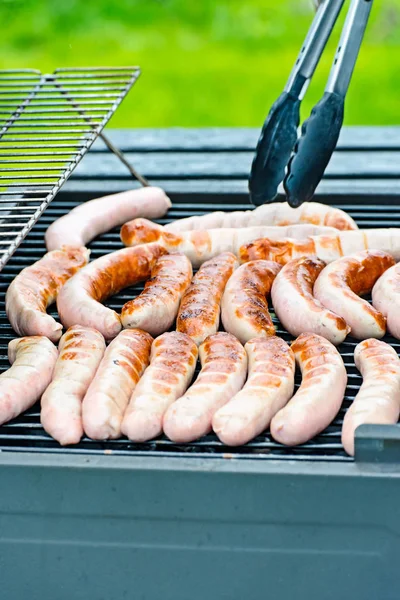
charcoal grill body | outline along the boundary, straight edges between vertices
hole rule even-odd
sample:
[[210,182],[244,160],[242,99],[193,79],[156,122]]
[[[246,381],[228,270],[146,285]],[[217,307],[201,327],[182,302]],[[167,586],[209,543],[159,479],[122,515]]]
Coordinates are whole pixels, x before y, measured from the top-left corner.
[[[226,600],[266,598],[336,600],[398,600],[398,562],[400,526],[400,475],[398,428],[367,428],[358,446],[358,461],[345,456],[339,444],[339,423],[310,445],[296,450],[283,450],[264,437],[255,445],[230,453],[210,436],[195,446],[175,446],[162,442],[141,447],[117,442],[102,444],[83,441],[78,448],[62,449],[48,439],[38,425],[37,408],[0,430],[1,518],[0,557],[1,599],[101,600],[111,598],[141,600]],[[151,181],[165,187],[175,203],[170,218],[221,208],[247,208],[246,178],[258,132],[253,130],[175,131],[148,131],[114,132],[111,136]],[[345,207],[361,226],[400,226],[400,129],[346,129],[316,199]],[[43,255],[43,234],[49,223],[78,202],[131,187],[128,175],[98,142],[6,266],[0,278],[0,310],[4,312],[4,293],[11,279],[22,267]],[[119,246],[117,230],[92,243],[94,257]],[[13,335],[1,311],[1,367],[6,368],[6,344]],[[351,363],[352,342],[343,350],[353,386],[358,376]],[[123,294],[109,304],[118,308],[126,299]]]

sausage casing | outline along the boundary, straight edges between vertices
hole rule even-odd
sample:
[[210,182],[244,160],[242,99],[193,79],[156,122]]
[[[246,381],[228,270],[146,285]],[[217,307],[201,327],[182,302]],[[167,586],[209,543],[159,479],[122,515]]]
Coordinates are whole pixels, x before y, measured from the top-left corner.
[[121,321],[124,328],[139,328],[149,332],[152,336],[156,336],[168,330],[173,323],[177,314],[181,298],[189,285],[192,277],[192,266],[187,257],[181,254],[160,256],[151,271],[151,278],[146,282],[143,292],[138,296],[124,305],[121,312]]
[[149,362],[152,338],[148,333],[140,330],[131,329],[122,331],[110,344],[107,348],[93,380],[84,398],[82,407],[83,423],[84,430],[88,437],[101,440],[117,438],[121,436],[121,422],[133,391]]
[[90,252],[87,248],[81,247],[66,247],[46,253],[43,258],[21,271],[15,278],[8,288],[6,295],[6,310],[8,318],[14,330],[20,335],[44,335],[54,342],[60,340],[62,329],[62,325],[56,322],[54,318],[47,314],[46,310],[55,300],[60,290],[67,280],[71,277],[88,262]]
[[102,333],[106,340],[113,339],[122,329],[120,316],[114,311],[100,303],[106,299],[124,288],[149,278],[156,260],[166,252],[162,247],[156,244],[148,244],[131,248],[127,248],[107,254],[93,261],[68,281],[59,294],[57,300],[57,307],[62,324],[67,328],[77,324],[88,327],[93,327]]
[[237,446],[245,444],[262,432],[268,427],[273,416],[286,404],[293,394],[294,384],[295,362],[293,352],[282,339],[274,336],[267,338],[256,338],[246,342],[245,349],[248,355],[249,371],[248,378],[243,388],[226,404],[215,413],[212,422],[213,429],[223,443],[233,446]]
[[283,444],[291,446],[305,443],[328,426],[336,416],[341,407],[347,382],[347,374],[342,358],[335,347],[327,340],[318,335],[305,333],[299,336],[291,345],[296,361],[302,373],[302,381],[300,387],[288,404],[276,414],[271,423],[271,433],[275,440]]
[[8,346],[8,356],[12,367],[0,374],[0,424],[11,420],[29,408],[39,399],[51,380],[58,353],[57,349],[47,337],[41,336],[32,336],[12,340]]
[[133,392],[122,423],[122,433],[133,441],[142,442],[152,439],[162,433],[162,423],[164,415],[169,406],[185,392],[192,379],[197,361],[198,352],[196,344],[189,336],[178,332],[167,332],[153,341],[151,353],[150,363]]
[[82,414],[82,402],[86,392],[94,376],[105,351],[105,342],[103,336],[96,330],[77,325],[68,329],[59,342],[59,354],[54,371],[52,381],[43,394],[41,400],[41,422],[45,430],[62,445],[77,444],[83,435]]
[[220,332],[208,337],[199,347],[199,354],[202,368],[195,382],[184,395],[171,405],[164,416],[163,426],[165,434],[172,440],[179,443],[184,443],[192,441],[204,435],[210,431],[213,416],[216,411],[227,402],[240,390],[244,383],[247,371],[247,356],[243,347],[235,337],[227,333]]
[[323,336],[336,346],[343,342],[350,330],[345,320],[323,306],[313,295],[313,288],[317,278],[326,265],[320,259],[309,257],[303,257],[289,262],[282,269],[275,279],[272,286],[271,295],[275,313],[286,330],[294,336],[297,336],[304,332],[308,332]]
[[182,298],[177,318],[177,330],[188,335],[199,345],[210,335],[217,332],[219,326],[221,297],[227,282],[238,264],[236,257],[231,252],[226,252],[204,263],[194,277]]
[[275,329],[268,308],[267,296],[270,292],[274,280],[281,268],[279,264],[269,261],[252,261],[243,265],[236,270],[227,283],[223,296],[221,306],[221,318],[225,330],[237,337],[242,344],[255,337],[275,335]]
[[379,340],[373,339],[367,339],[356,346],[354,354],[355,363],[363,377],[363,382],[359,390],[345,416],[342,431],[342,442],[347,454],[354,455],[354,437],[356,428],[363,424],[394,424],[398,422],[400,411],[400,360],[395,350],[387,344]]
[[394,264],[394,259],[390,254],[377,250],[366,250],[338,260],[327,266],[318,277],[314,286],[314,295],[325,307],[343,318],[351,329],[352,336],[362,340],[371,337],[381,338],[386,333],[386,321],[384,316],[380,313],[368,302],[359,296],[370,292],[378,278],[390,267]]

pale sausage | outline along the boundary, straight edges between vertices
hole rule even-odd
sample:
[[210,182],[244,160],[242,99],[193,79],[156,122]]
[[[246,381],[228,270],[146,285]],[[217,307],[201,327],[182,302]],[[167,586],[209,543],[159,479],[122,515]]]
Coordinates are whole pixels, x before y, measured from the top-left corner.
[[186,394],[171,405],[164,416],[163,426],[165,434],[174,442],[185,443],[192,441],[204,435],[210,431],[213,416],[216,411],[233,397],[242,387],[246,378],[247,366],[247,356],[243,347],[235,337],[227,333],[217,333],[208,337],[199,347],[199,354],[202,368],[195,383],[187,390]]
[[177,332],[168,332],[157,338],[152,345],[150,364],[139,381],[132,395],[122,423],[121,432],[134,442],[143,442],[154,438],[162,433],[162,423],[164,415],[169,406],[185,392],[192,379],[197,361],[198,352],[197,347],[191,338],[184,334]]
[[164,215],[171,206],[170,200],[160,188],[149,186],[141,189],[131,190],[99,198],[80,204],[67,214],[53,222],[47,230],[45,237],[47,249],[52,250],[59,248],[64,244],[84,246],[99,235],[132,219],[139,217],[158,218]]
[[363,424],[394,424],[398,422],[400,411],[400,360],[395,350],[384,342],[373,339],[367,339],[356,346],[354,354],[355,363],[363,377],[363,382],[359,390],[345,416],[342,431],[342,442],[347,454],[354,455],[354,437],[356,428]]
[[68,329],[59,342],[59,355],[55,367],[52,381],[42,396],[41,401],[41,422],[45,430],[62,445],[77,444],[83,435],[82,414],[82,402],[86,392],[94,376],[105,351],[105,342],[103,336],[96,330],[77,325]]
[[340,409],[343,399],[347,382],[347,373],[341,356],[334,346],[324,338],[314,334],[305,333],[299,336],[293,343],[291,347],[294,353],[296,361],[302,373],[302,381],[300,387],[288,404],[276,414],[271,423],[271,434],[276,441],[289,446],[293,446],[305,443],[322,431],[333,421]]
[[275,202],[257,207],[253,210],[226,212],[218,211],[199,216],[194,216],[174,221],[165,226],[166,230],[172,232],[220,228],[236,228],[256,226],[284,226],[305,223],[333,227],[339,230],[352,230],[358,228],[353,219],[345,212],[337,208],[315,202],[305,202],[298,208],[292,208],[285,202]]
[[242,390],[237,393],[232,399],[214,414],[212,425],[214,431],[222,442],[231,446],[237,446],[245,444],[268,428],[272,418],[288,401],[293,395],[294,384],[295,362],[293,352],[283,340],[277,337],[256,338],[246,342],[245,349],[248,355],[249,371],[248,379]]
[[123,417],[133,391],[149,362],[152,338],[148,333],[140,330],[131,329],[122,331],[108,346],[94,378],[83,400],[82,410],[84,431],[89,438],[101,440],[115,439],[121,436],[121,425]]

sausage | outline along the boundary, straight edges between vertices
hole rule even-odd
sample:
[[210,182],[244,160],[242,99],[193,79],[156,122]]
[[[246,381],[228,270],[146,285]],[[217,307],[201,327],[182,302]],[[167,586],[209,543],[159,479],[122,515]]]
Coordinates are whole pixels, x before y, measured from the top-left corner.
[[160,188],[154,187],[147,187],[106,196],[82,203],[67,214],[53,222],[47,230],[45,236],[46,246],[49,251],[59,248],[64,244],[84,246],[99,235],[132,219],[139,217],[158,218],[164,215],[171,206],[170,200]]
[[18,335],[36,335],[45,336],[55,343],[60,339],[62,332],[62,325],[56,322],[54,318],[47,314],[46,310],[55,300],[63,284],[88,262],[90,251],[83,247],[69,247],[65,246],[59,250],[55,250],[45,254],[43,258],[21,271],[10,284],[6,294],[6,312],[11,325]]
[[289,446],[295,446],[306,442],[326,428],[339,412],[343,399],[347,382],[347,374],[342,358],[334,346],[324,338],[315,334],[303,333],[291,345],[296,361],[302,373],[302,381],[300,387],[288,404],[275,415],[271,422],[271,434],[276,441]]
[[194,440],[210,432],[213,414],[233,397],[242,387],[246,378],[247,368],[247,356],[243,347],[235,337],[230,334],[220,332],[210,336],[199,346],[199,354],[202,368],[195,382],[186,393],[169,407],[164,417],[163,428],[166,435],[173,441],[179,443],[186,443]]
[[225,330],[237,337],[242,344],[255,337],[263,337],[275,334],[275,329],[270,316],[266,297],[270,292],[272,284],[282,266],[270,261],[253,261],[239,267],[231,277],[226,286],[221,305],[221,318]]
[[93,261],[85,267],[65,284],[57,298],[57,307],[61,321],[66,328],[76,324],[97,329],[108,340],[113,339],[122,329],[120,317],[116,312],[102,305],[101,302],[126,287],[133,285],[150,277],[151,271],[156,261],[165,251],[159,244],[149,244],[132,248],[128,248],[107,254]]
[[390,334],[400,340],[400,263],[389,268],[376,282],[372,290],[372,304],[376,310],[383,314],[387,321],[387,328]]
[[390,253],[394,258],[396,262],[400,261],[400,229],[396,228],[375,229],[352,231],[343,231],[335,234],[311,235],[305,239],[291,239],[283,235],[281,239],[275,239],[269,236],[245,244],[239,249],[238,256],[241,262],[260,259],[275,261],[283,265],[292,260],[306,256],[316,257],[327,263],[333,262],[339,258],[367,249],[375,249]]
[[124,305],[121,312],[121,321],[124,328],[140,328],[155,336],[159,335],[169,329],[175,320],[178,310],[180,301],[192,278],[192,266],[187,257],[181,254],[160,256],[152,269],[150,280],[146,282],[143,292],[138,296]]
[[220,228],[235,228],[248,227],[260,225],[265,226],[284,226],[305,223],[333,227],[339,230],[353,230],[358,228],[353,219],[345,211],[315,202],[305,202],[298,208],[292,208],[285,202],[277,202],[257,207],[253,210],[228,212],[218,211],[199,216],[195,216],[176,220],[165,226],[166,230],[172,232]]
[[313,295],[313,289],[315,281],[325,266],[324,262],[317,258],[311,258],[302,257],[286,264],[278,274],[273,283],[271,293],[272,301],[276,315],[286,330],[293,336],[297,336],[304,332],[314,333],[326,338],[332,343],[337,345],[343,342],[350,330],[345,320],[323,306]]
[[0,374],[0,425],[14,418],[32,406],[40,397],[43,392],[50,383],[58,354],[57,348],[46,336],[33,336],[14,339],[8,344],[8,357],[12,367]]
[[390,254],[376,250],[366,250],[335,261],[326,267],[317,278],[314,287],[314,295],[326,308],[333,311],[344,319],[351,329],[352,336],[358,339],[365,339],[369,337],[383,337],[386,330],[386,321],[383,315],[374,308],[365,300],[358,296],[369,293],[377,280],[386,270],[394,264],[394,260]]
[[98,440],[115,439],[121,436],[121,425],[123,417],[133,391],[149,362],[151,346],[153,340],[149,333],[136,329],[123,330],[110,344],[106,350],[93,380],[84,398],[82,406],[83,426],[85,432],[88,437]]
[[231,252],[226,252],[204,263],[194,277],[190,285],[183,296],[179,309],[176,326],[177,330],[188,335],[199,345],[210,335],[217,332],[220,320],[220,305],[223,292],[228,280],[238,265],[236,257]]
[[63,446],[78,443],[83,435],[82,414],[82,402],[85,394],[94,376],[105,351],[105,342],[103,337],[97,330],[76,325],[68,329],[59,342],[59,355],[55,367],[52,381],[41,398],[41,423],[46,431]]
[[354,354],[355,363],[363,377],[363,382],[359,390],[345,416],[342,429],[342,442],[347,454],[354,455],[354,437],[356,428],[363,424],[396,424],[400,414],[400,360],[395,350],[384,342],[373,339],[367,339],[357,345]]
[[132,395],[122,423],[121,432],[134,442],[143,442],[154,438],[162,433],[162,423],[165,412],[170,405],[185,392],[192,379],[197,361],[198,352],[197,347],[191,338],[184,334],[177,332],[168,332],[157,338],[152,345],[150,364],[141,378]]
[[303,239],[309,236],[324,233],[328,234],[338,232],[333,228],[306,224],[283,227],[273,226],[269,227],[257,226],[259,227],[214,229],[197,231],[184,231],[179,234],[168,232],[161,226],[144,219],[139,218],[125,224],[121,229],[121,239],[126,246],[133,246],[144,243],[157,242],[163,246],[168,252],[182,252],[191,260],[193,267],[198,267],[204,262],[223,252],[229,251],[236,255],[242,245],[262,237],[268,237],[272,239],[280,239],[288,236],[297,239]]
[[283,340],[277,337],[255,338],[246,343],[245,348],[248,357],[249,369],[248,379],[243,388],[226,404],[215,413],[212,422],[212,428],[222,442],[231,446],[243,445],[264,431],[269,425],[273,416],[286,404],[293,395],[294,385],[295,361],[293,352]]

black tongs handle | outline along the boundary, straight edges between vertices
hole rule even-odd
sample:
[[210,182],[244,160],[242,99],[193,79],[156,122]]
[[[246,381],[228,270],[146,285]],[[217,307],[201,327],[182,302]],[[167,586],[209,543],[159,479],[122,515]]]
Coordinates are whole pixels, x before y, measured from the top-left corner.
[[251,200],[254,204],[258,205],[273,201],[277,195],[278,187],[285,175],[285,169],[297,139],[297,130],[300,118],[300,103],[331,33],[343,4],[345,0],[323,0],[319,7],[284,90],[272,107],[266,119],[259,138],[249,180],[249,188]]
[[287,174],[284,183],[284,187],[289,205],[297,208],[302,202],[311,200],[336,147],[344,117],[344,100],[350,81],[368,20],[373,0],[353,0],[348,13],[323,98],[313,109],[309,118],[303,124],[301,136],[294,149],[294,154],[289,162]]
[[344,97],[338,94],[325,92],[324,96],[313,108],[310,117],[303,123],[301,136],[295,146],[294,153],[288,164],[288,173],[284,181],[284,187],[290,206],[297,207],[303,202],[311,199],[317,186],[322,178],[327,165],[336,147],[342,125],[344,113]]

